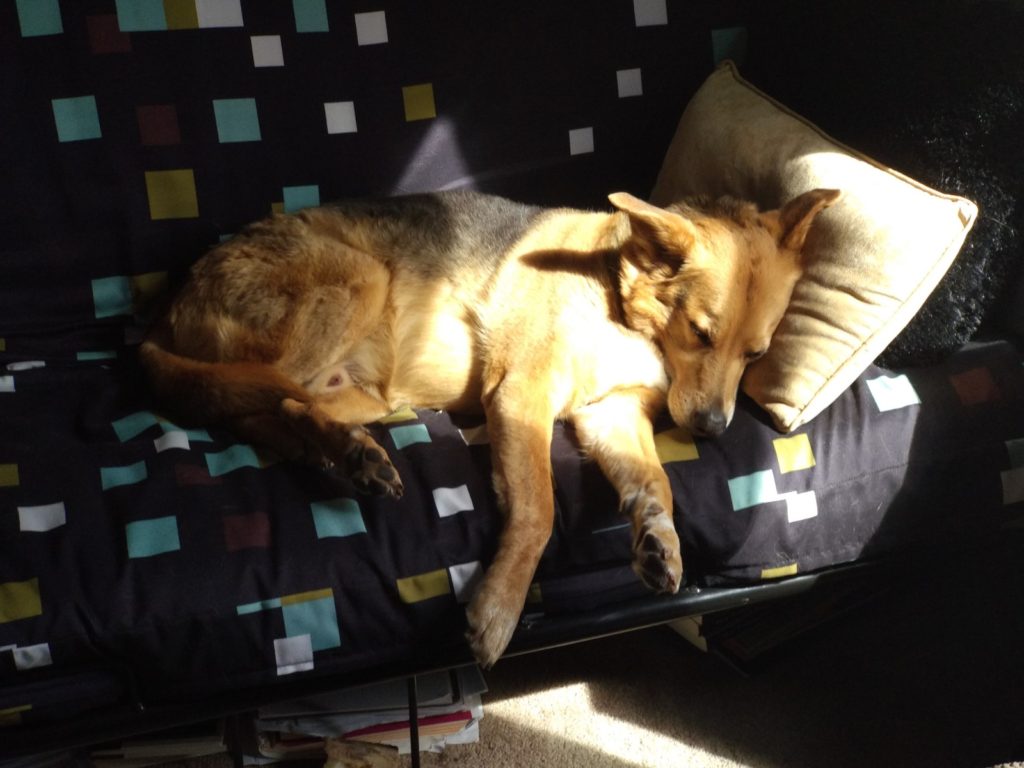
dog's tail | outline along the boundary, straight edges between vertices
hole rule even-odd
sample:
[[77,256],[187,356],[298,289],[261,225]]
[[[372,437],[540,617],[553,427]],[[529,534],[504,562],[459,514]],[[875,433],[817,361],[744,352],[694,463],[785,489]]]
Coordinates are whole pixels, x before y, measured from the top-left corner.
[[214,423],[230,427],[246,417],[279,414],[286,398],[303,403],[311,401],[305,389],[269,364],[254,362],[208,362],[180,355],[170,350],[166,332],[159,330],[147,338],[139,348],[139,358],[148,375],[151,388],[161,409],[165,409],[176,418],[208,424]]

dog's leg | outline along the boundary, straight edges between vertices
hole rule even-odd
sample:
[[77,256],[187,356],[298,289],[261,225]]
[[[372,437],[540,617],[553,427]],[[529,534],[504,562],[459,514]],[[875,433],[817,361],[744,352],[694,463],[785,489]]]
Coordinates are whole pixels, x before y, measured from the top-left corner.
[[647,586],[658,592],[675,593],[681,585],[683,570],[679,539],[673,522],[671,489],[666,475],[656,454],[650,417],[653,404],[661,399],[661,395],[648,389],[626,392],[618,392],[577,410],[572,417],[579,438],[586,452],[595,459],[619,494],[622,511],[631,519],[634,534],[633,568]]
[[389,411],[385,403],[359,388],[351,387],[305,402],[289,398],[282,401],[281,410],[291,427],[307,445],[314,446],[322,457],[322,464],[350,480],[361,491],[399,498],[403,494],[403,485],[385,450],[374,440],[362,425],[386,416]]
[[516,383],[505,380],[484,402],[493,456],[495,488],[506,517],[497,552],[467,610],[469,629],[467,636],[478,662],[489,669],[505,650],[519,620],[533,576],[551,533],[554,513],[550,455],[554,413],[549,403],[536,402],[537,386],[528,382]]

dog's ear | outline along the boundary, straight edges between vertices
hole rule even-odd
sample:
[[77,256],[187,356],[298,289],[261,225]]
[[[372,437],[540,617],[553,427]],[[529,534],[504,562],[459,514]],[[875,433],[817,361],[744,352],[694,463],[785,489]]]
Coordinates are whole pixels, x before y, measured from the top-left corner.
[[650,272],[667,272],[672,275],[679,269],[694,244],[695,234],[692,223],[679,215],[650,204],[625,192],[617,192],[609,195],[610,203],[629,217],[632,235],[643,247],[638,250],[637,256],[646,263],[640,265]]
[[800,254],[811,225],[817,214],[837,201],[842,194],[839,190],[829,189],[814,189],[798,196],[790,201],[778,211],[778,238],[779,245]]

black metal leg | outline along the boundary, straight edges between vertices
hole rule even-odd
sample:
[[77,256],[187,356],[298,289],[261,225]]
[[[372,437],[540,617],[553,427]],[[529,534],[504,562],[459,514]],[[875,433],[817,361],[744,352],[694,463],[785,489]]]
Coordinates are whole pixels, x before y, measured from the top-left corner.
[[409,718],[410,745],[411,753],[411,764],[412,768],[420,768],[420,757],[419,742],[418,719],[417,684],[415,675],[409,677],[407,682],[408,690]]

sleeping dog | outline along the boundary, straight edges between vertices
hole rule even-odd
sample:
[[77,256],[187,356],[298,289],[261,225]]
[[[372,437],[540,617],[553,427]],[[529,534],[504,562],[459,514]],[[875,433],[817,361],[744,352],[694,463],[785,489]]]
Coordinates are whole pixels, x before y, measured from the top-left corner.
[[634,570],[654,591],[674,593],[684,577],[679,540],[673,524],[671,488],[655,452],[650,418],[666,405],[674,422],[699,436],[717,436],[729,425],[743,368],[766,351],[803,267],[801,248],[814,217],[840,195],[834,190],[812,190],[769,212],[732,199],[694,199],[662,210],[623,192],[610,195],[613,212],[543,209],[466,191],[336,203],[256,222],[197,261],[185,286],[139,351],[163,407],[189,421],[225,425],[240,438],[339,473],[363,490],[400,497],[403,485],[387,455],[362,426],[405,406],[484,412],[489,427],[497,497],[506,517],[499,548],[468,608],[468,639],[478,662],[488,667],[502,655],[512,635],[553,522],[550,451],[553,421],[566,418],[617,491],[634,530]]

